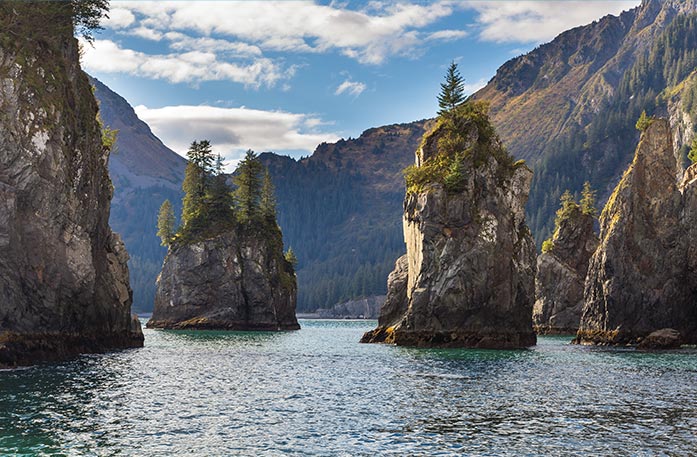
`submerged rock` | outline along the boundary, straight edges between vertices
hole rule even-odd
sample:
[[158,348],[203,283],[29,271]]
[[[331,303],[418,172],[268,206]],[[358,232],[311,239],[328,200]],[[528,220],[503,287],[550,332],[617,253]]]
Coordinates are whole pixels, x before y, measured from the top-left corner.
[[537,258],[536,300],[533,310],[533,322],[535,330],[538,334],[575,334],[579,329],[584,300],[584,284],[590,259],[598,245],[598,238],[594,231],[595,216],[585,213],[577,204],[561,219],[551,240],[551,246]]
[[282,244],[271,242],[276,238],[261,237],[259,233],[231,230],[208,239],[187,243],[175,243],[170,247],[157,283],[154,312],[147,326],[151,328],[193,329],[264,330],[292,330],[300,328],[295,315],[297,287],[293,267],[283,257]]
[[[693,242],[697,220],[697,186],[689,180],[679,186],[675,178],[678,165],[673,151],[671,130],[666,120],[654,120],[642,136],[633,161],[611,196],[600,218],[600,245],[591,260],[585,285],[585,304],[576,342],[586,344],[635,344],[658,329],[671,328],[680,333],[683,340],[689,343],[697,341],[697,257]],[[694,175],[689,169],[685,177]]]
[[139,323],[130,313],[132,296],[127,265],[128,256],[119,237],[112,232],[108,224],[112,186],[107,171],[109,148],[103,145],[100,126],[96,118],[98,109],[86,76],[80,68],[78,45],[69,16],[50,2],[1,2],[0,7],[0,114],[0,366],[14,366],[118,348],[143,346],[143,337]]
[[[416,159],[417,166],[407,176],[408,191],[404,203],[404,234],[408,255],[399,259],[388,281],[388,296],[380,315],[378,328],[364,335],[362,342],[383,342],[409,346],[446,347],[517,348],[534,345],[536,340],[531,319],[534,296],[535,252],[534,242],[525,221],[525,206],[533,173],[521,163],[515,164],[500,144],[484,113],[474,105],[468,105],[473,110],[456,119],[455,133],[442,121],[425,137]],[[444,149],[459,142],[462,153],[453,154]],[[444,169],[448,170],[442,177],[437,173]]]

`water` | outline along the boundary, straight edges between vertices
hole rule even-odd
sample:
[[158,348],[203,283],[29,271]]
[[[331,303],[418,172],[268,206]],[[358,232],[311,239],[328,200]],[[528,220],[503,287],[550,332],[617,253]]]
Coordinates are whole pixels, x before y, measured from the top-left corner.
[[567,338],[540,337],[538,346],[526,351],[422,350],[356,343],[364,331],[373,327],[376,322],[302,321],[302,331],[274,334],[222,332],[175,332],[146,330],[146,348],[109,354],[85,356],[67,363],[0,372],[0,455],[268,455],[291,454],[334,455],[692,455],[697,451],[697,349],[660,354],[570,346]]

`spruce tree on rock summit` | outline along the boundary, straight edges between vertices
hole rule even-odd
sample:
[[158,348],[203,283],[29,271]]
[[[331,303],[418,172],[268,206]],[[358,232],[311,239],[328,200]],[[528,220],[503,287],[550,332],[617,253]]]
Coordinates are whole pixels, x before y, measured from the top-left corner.
[[161,239],[161,244],[164,246],[168,246],[175,233],[175,226],[176,222],[173,208],[170,201],[166,199],[161,206],[159,211],[157,224],[158,228],[157,234]]
[[238,218],[244,224],[256,219],[260,212],[260,206],[262,183],[261,174],[263,167],[257,155],[251,149],[246,152],[245,158],[240,163],[237,170],[237,174],[233,179],[234,183],[237,187],[235,194],[235,200]]
[[445,78],[445,82],[441,84],[441,91],[437,98],[438,99],[439,107],[438,115],[441,116],[445,115],[449,113],[465,101],[464,88],[464,80],[461,76],[458,69],[457,65],[453,60],[448,69]]

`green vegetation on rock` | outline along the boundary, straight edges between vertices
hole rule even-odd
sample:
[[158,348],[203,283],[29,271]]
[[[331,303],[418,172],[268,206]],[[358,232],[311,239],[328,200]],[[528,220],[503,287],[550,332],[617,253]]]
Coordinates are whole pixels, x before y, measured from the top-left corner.
[[581,215],[586,215],[594,217],[598,214],[595,204],[596,198],[596,192],[592,188],[590,182],[586,181],[583,186],[580,202],[577,202],[572,193],[567,189],[562,195],[560,199],[560,206],[556,213],[554,231],[551,237],[543,241],[541,248],[543,253],[551,251],[554,247],[554,240],[557,236],[561,226],[564,222],[577,218]]
[[431,149],[435,139],[437,153],[425,159],[421,166],[411,165],[404,170],[407,192],[416,193],[426,190],[431,184],[440,184],[450,193],[461,192],[466,182],[468,170],[484,165],[492,157],[496,160],[502,178],[510,177],[515,168],[522,165],[525,161],[515,161],[502,145],[488,117],[488,104],[480,101],[467,101],[437,118],[435,127],[425,134],[420,149]]
[[648,117],[645,110],[641,112],[641,114],[638,120],[637,119],[636,127],[640,132],[644,132],[650,126],[652,122],[652,118]]
[[171,240],[175,233],[175,229],[176,221],[174,211],[170,201],[166,199],[160,208],[157,223],[158,229],[157,236],[160,237],[162,246],[167,246],[170,244]]

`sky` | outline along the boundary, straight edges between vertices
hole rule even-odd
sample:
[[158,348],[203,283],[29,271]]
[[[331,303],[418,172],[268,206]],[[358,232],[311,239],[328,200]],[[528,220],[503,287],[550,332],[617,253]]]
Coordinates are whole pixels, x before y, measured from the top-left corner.
[[437,109],[436,99],[446,68],[452,60],[457,63],[469,94],[483,86],[503,63],[550,40],[563,31],[636,6],[641,0],[530,1],[489,0],[485,1],[244,1],[111,1],[111,10],[93,44],[83,42],[82,67],[129,101],[139,116],[168,147],[183,155],[193,140],[208,139],[232,169],[245,150],[270,151],[297,157],[310,155],[318,144],[356,136],[368,128],[434,117]]

